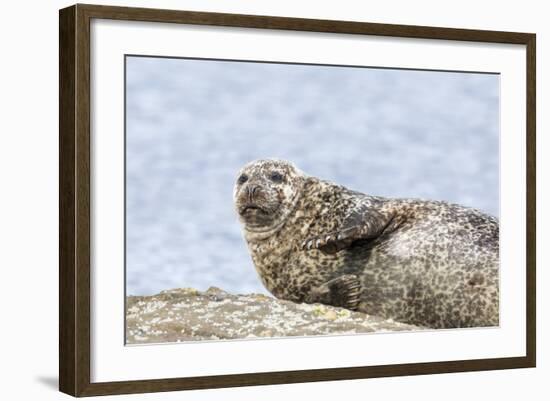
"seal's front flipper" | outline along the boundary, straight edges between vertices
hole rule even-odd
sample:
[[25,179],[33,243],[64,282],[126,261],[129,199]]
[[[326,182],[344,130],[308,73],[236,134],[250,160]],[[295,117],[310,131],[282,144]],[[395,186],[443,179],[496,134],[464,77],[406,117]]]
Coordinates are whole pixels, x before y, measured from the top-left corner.
[[367,205],[361,205],[349,212],[339,229],[335,231],[308,238],[302,242],[301,247],[304,250],[308,250],[317,249],[327,254],[334,254],[351,246],[355,241],[364,240],[371,240],[390,230],[394,229],[397,223],[397,219],[390,212],[382,213],[372,209]]
[[301,248],[304,250],[318,249],[327,254],[334,254],[347,247],[355,240],[361,237],[362,226],[354,226],[348,227],[342,230],[329,233],[313,237],[307,239],[301,244]]
[[335,306],[340,306],[352,310],[357,310],[359,304],[361,291],[361,283],[357,276],[352,274],[346,274],[328,282],[330,290],[332,303],[331,304]]
[[331,280],[320,286],[313,289],[307,297],[306,296],[305,302],[310,303],[319,303],[346,308],[352,310],[357,310],[360,301],[361,287],[360,281],[356,275],[350,274],[345,274],[343,275]]

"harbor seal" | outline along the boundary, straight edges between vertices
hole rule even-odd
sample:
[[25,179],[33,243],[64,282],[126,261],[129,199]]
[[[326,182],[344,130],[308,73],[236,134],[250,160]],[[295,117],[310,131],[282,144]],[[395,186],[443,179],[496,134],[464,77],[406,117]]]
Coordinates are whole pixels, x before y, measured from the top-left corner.
[[370,196],[303,173],[290,162],[279,160],[258,160],[245,165],[238,174],[234,189],[234,202],[254,265],[264,286],[277,298],[296,302],[319,303],[346,308],[426,327],[441,328],[497,326],[499,322],[499,224],[497,219],[475,209],[445,202],[414,199],[398,199]]

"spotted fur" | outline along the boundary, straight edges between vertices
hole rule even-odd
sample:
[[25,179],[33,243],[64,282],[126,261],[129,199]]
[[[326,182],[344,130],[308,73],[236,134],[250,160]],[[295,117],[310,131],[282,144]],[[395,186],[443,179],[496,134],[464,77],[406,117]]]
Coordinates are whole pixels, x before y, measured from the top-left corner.
[[296,302],[319,302],[358,310],[408,323],[436,328],[495,326],[499,324],[499,225],[497,219],[474,209],[445,202],[414,199],[392,199],[366,195],[326,181],[306,175],[289,162],[277,160],[261,160],[247,164],[239,173],[234,192],[234,200],[251,256],[263,284],[275,297]]

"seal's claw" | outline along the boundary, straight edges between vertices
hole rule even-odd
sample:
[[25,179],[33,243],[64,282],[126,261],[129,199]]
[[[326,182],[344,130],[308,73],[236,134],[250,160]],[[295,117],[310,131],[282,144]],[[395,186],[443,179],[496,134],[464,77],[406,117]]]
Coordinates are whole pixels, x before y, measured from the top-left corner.
[[361,285],[360,281],[356,275],[352,274],[346,274],[335,279],[331,282],[332,292],[339,294],[338,301],[339,306],[352,310],[357,310],[360,301]]
[[360,232],[360,227],[356,226],[352,226],[339,231],[332,232],[327,234],[323,234],[308,238],[302,243],[301,248],[304,250],[309,250],[316,249],[328,254],[334,254],[348,246]]
[[357,310],[360,302],[361,292],[361,284],[358,276],[351,274],[344,274],[327,282],[320,286],[311,289],[310,293],[305,296],[304,301],[307,303],[320,303],[345,308],[351,310]]
[[336,237],[333,235],[328,234],[330,235],[321,235],[309,238],[305,240],[302,244],[302,249],[306,250],[319,249],[320,249],[327,245],[331,243],[331,239]]
[[320,237],[311,237],[302,242],[301,248],[304,250],[319,249],[320,245],[321,247],[321,242],[322,242]]

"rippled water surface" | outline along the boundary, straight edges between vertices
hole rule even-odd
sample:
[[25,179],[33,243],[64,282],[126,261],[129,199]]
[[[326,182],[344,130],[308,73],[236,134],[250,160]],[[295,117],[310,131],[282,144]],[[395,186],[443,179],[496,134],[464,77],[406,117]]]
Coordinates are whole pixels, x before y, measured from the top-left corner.
[[497,216],[499,211],[499,79],[497,75],[359,68],[352,68],[135,57],[127,57],[127,129],[126,136],[127,290],[128,294],[151,294],[173,287],[193,287],[202,290],[214,285],[235,293],[264,292],[248,254],[232,204],[232,188],[238,169],[249,160],[271,157],[291,160],[306,173],[328,179],[366,193],[392,197],[415,197],[445,200],[475,207]]

